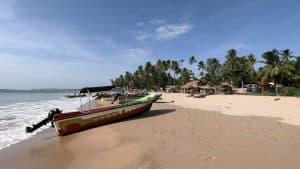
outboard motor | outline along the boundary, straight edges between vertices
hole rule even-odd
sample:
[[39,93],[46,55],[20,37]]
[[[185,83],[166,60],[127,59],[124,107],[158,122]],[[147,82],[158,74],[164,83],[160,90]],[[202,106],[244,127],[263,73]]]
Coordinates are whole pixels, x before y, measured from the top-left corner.
[[47,124],[47,123],[51,122],[51,126],[54,127],[53,123],[52,119],[53,120],[54,115],[59,114],[60,114],[63,112],[57,108],[50,110],[48,114],[48,117],[44,119],[38,123],[37,124],[33,124],[32,127],[27,126],[26,129],[25,129],[27,133],[30,133],[34,131],[42,126]]

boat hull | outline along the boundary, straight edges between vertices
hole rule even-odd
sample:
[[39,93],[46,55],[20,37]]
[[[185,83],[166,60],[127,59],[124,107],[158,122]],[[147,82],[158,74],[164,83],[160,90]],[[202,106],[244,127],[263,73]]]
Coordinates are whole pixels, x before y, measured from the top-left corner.
[[[114,107],[106,108],[91,110],[87,112],[81,113],[83,112],[76,112],[64,114],[56,116],[55,117],[53,123],[57,133],[60,136],[72,133],[94,127],[121,119],[140,113],[150,110],[150,109],[152,105],[153,101],[149,102],[148,102],[131,105],[126,106],[122,107]],[[72,116],[66,118],[63,116]]]

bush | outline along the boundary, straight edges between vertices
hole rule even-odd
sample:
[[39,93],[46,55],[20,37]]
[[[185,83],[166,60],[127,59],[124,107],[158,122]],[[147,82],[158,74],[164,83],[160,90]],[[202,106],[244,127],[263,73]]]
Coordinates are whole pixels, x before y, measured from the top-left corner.
[[286,90],[286,95],[289,96],[300,96],[300,88],[290,87],[289,86]]

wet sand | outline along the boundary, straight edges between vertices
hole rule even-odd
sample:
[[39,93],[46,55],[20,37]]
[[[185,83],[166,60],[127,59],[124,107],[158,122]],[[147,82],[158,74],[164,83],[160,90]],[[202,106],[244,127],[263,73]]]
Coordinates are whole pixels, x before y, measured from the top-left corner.
[[252,116],[236,116],[226,115],[220,112],[186,108],[174,105],[176,104],[159,103],[155,103],[150,112],[118,122],[110,124],[62,137],[57,137],[52,129],[46,130],[31,139],[22,142],[0,151],[0,166],[4,169],[70,169],[96,169],[100,168],[107,169],[161,169],[166,168],[175,169],[192,168],[221,169],[250,169],[259,168],[264,169],[268,168],[277,169],[291,169],[300,168],[300,127],[295,125],[290,125],[278,122],[279,118]]

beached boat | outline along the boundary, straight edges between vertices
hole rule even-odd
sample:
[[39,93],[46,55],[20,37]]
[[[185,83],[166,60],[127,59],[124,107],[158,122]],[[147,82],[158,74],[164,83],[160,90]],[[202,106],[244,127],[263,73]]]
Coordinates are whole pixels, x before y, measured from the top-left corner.
[[207,96],[207,94],[203,93],[196,93],[198,94],[194,94],[193,97],[196,98],[203,98]]
[[[113,104],[107,102],[105,106],[102,106],[95,101],[91,105],[91,101],[84,106],[81,106],[81,110],[73,112],[62,113],[59,109],[55,109],[51,111],[46,119],[35,125],[26,128],[26,132],[32,132],[43,125],[48,124],[46,123],[51,122],[56,131],[59,136],[64,135],[72,133],[104,124],[108,123],[134,115],[140,113],[150,110],[152,103],[156,101],[161,95],[161,94],[150,93],[142,97],[135,99],[131,99],[126,102],[122,101],[121,104],[115,103],[114,102],[116,99],[111,100]],[[89,93],[105,89],[103,88],[85,88],[80,91],[82,93]]]
[[66,93],[65,92],[64,97],[69,98],[84,97],[87,95],[85,93],[81,93],[77,91],[72,91],[74,92]]

